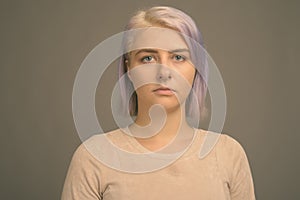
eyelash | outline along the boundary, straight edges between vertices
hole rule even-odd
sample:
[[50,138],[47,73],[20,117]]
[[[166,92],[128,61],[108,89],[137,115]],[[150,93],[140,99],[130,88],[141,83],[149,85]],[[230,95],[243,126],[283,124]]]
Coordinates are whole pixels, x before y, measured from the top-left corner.
[[150,58],[154,59],[153,56],[145,56],[141,58],[141,62],[146,63],[148,63],[152,61],[147,61],[144,59]]
[[[174,59],[179,62],[182,62],[186,60],[186,57],[181,55],[175,55],[171,57],[173,58],[171,59]],[[153,60],[149,61],[144,60],[149,58],[154,59],[154,57],[152,56],[145,56],[141,58],[141,62],[145,63],[149,63]],[[179,59],[176,59],[177,56],[177,58],[180,57]]]
[[[179,62],[185,61],[186,60],[185,56],[179,55],[174,55],[174,59],[175,58],[179,56],[181,58]],[[178,60],[177,59],[177,61],[178,61]]]

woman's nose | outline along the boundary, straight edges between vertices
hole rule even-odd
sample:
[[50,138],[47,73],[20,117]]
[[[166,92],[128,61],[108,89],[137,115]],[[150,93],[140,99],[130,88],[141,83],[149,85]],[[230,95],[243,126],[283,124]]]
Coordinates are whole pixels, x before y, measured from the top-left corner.
[[170,68],[170,67],[166,61],[161,61],[159,64],[157,74],[157,80],[160,82],[165,82],[172,79],[172,72]]

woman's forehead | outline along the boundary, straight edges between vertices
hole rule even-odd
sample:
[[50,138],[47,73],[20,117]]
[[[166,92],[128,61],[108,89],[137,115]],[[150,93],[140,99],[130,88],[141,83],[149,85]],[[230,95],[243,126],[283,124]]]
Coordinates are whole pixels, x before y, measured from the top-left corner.
[[188,49],[188,47],[182,35],[178,32],[170,29],[164,28],[153,27],[149,27],[149,28],[142,29],[132,33],[131,45],[130,43],[128,46],[128,52],[138,49],[159,49],[169,51],[173,51],[179,49]]

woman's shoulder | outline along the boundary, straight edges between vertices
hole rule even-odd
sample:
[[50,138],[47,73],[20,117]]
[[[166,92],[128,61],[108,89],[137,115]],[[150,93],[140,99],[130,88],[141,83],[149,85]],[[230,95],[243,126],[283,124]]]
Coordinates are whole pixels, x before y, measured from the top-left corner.
[[114,130],[112,131],[108,131],[110,132],[96,134],[92,136],[84,141],[78,146],[73,154],[73,160],[92,159],[94,159],[93,151],[96,151],[103,150],[104,147],[108,144],[110,144],[110,141],[113,140],[117,140],[121,138],[121,135],[119,130]]
[[216,155],[219,161],[223,161],[228,162],[232,161],[232,162],[246,156],[244,149],[239,141],[233,137],[226,133],[219,133],[211,131],[204,130],[202,129],[198,129],[198,133],[201,137],[201,149],[200,157],[204,158],[206,156],[211,154],[212,155]]
[[214,145],[214,148],[222,149],[224,151],[238,151],[243,149],[243,148],[239,141],[233,137],[226,133],[219,133],[202,129],[198,129],[198,134],[202,136],[202,145],[204,145],[204,143],[210,143],[210,145]]
[[114,143],[114,141],[123,140],[124,140],[124,133],[123,135],[120,129],[116,129],[114,130],[103,133],[99,133],[95,134],[84,141],[82,143],[79,147],[79,149],[86,147],[99,146],[99,144],[101,144],[105,142],[110,142]]
[[245,150],[244,149],[240,142],[235,138],[225,133],[223,133],[222,135],[221,133],[220,139],[216,147],[217,147],[217,152],[219,149],[219,154],[224,157],[228,156],[229,157],[232,159],[238,160],[246,156]]
[[[248,159],[245,151],[240,142],[236,139],[229,135],[225,133],[219,133],[207,131],[202,131],[202,134],[205,136],[202,144],[209,143],[209,142],[212,144],[212,140],[215,140],[215,142],[210,154],[216,156],[216,159],[221,168],[225,170],[229,174],[231,175],[235,173],[240,170],[249,169]],[[210,141],[208,142],[206,140]]]
[[239,151],[243,151],[243,148],[240,142],[235,138],[225,133],[221,133],[223,134],[220,134],[219,143],[218,141],[219,148],[223,149],[224,150],[235,152]]
[[86,140],[81,143],[75,150],[72,157],[70,166],[78,171],[84,171],[88,170],[90,171],[94,170],[99,172],[105,170],[109,169],[108,165],[112,162],[118,162],[118,152],[115,145],[113,145],[112,140],[119,140],[121,136],[119,130],[115,130],[106,133],[96,134],[92,136]]

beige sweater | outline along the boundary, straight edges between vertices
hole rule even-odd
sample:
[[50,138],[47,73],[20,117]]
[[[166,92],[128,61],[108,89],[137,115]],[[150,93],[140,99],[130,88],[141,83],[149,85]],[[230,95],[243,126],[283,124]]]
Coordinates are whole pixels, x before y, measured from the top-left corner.
[[[192,200],[251,200],[255,199],[253,182],[251,172],[245,152],[239,143],[228,135],[221,134],[217,143],[212,150],[206,157],[199,159],[199,151],[207,132],[203,130],[198,130],[195,135],[192,143],[187,151],[178,159],[167,167],[155,171],[144,173],[134,173],[124,172],[113,169],[102,163],[96,158],[95,151],[91,153],[89,146],[84,143],[78,147],[71,162],[64,186],[62,196],[62,200],[94,200],[98,199],[109,200]],[[135,139],[125,134],[118,129],[105,135],[119,147],[130,152],[141,152],[143,149]],[[94,136],[87,141],[87,144],[92,144],[97,146],[97,136]]]

